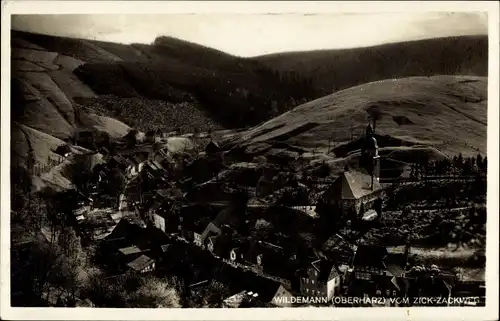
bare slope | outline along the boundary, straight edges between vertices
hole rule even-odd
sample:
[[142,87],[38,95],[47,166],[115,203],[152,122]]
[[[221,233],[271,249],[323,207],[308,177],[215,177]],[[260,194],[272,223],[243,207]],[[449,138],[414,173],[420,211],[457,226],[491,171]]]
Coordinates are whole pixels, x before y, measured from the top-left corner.
[[38,45],[33,44],[26,40],[13,37],[12,46],[11,113],[14,122],[12,128],[12,151],[13,161],[26,167],[29,158],[32,165],[43,166],[48,165],[50,159],[58,156],[51,151],[72,137],[76,128],[95,128],[108,133],[113,137],[126,135],[129,127],[123,123],[111,118],[83,113],[77,113],[75,109],[75,99],[95,97],[95,93],[73,74],[74,69],[83,64],[81,60],[55,52],[48,51]]
[[[456,154],[460,152],[466,155],[481,153],[486,154],[487,110],[487,79],[483,77],[449,76],[436,76],[432,77],[416,77],[378,81],[350,88],[302,105],[267,122],[242,133],[237,143],[246,145],[264,142],[272,144],[285,143],[312,149],[322,148],[326,152],[330,138],[334,142],[333,146],[337,148],[362,135],[370,117],[368,111],[377,108],[382,114],[376,125],[376,132],[379,137],[379,144],[383,146],[431,146],[446,154]],[[401,123],[401,117],[407,121]]]
[[[16,45],[25,50],[42,47],[86,64],[76,65],[74,73],[98,95],[113,95],[120,98],[133,97],[148,100],[159,112],[172,113],[172,109],[184,108],[180,103],[190,103],[190,110],[199,109],[198,115],[207,112],[207,117],[228,128],[247,127],[266,121],[305,102],[330,94],[335,91],[371,81],[412,76],[427,76],[445,74],[487,76],[488,44],[486,36],[445,38],[390,44],[366,48],[289,53],[251,58],[238,57],[196,44],[168,37],[158,37],[152,45],[140,44],[129,45],[17,32],[13,32]],[[157,104],[158,101],[165,101],[170,104]],[[21,64],[25,69],[34,67]]]

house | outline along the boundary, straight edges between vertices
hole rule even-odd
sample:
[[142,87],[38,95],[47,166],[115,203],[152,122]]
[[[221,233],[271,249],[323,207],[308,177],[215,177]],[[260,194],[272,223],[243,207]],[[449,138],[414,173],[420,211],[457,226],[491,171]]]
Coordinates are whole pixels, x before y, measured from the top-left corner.
[[114,168],[116,167],[124,171],[126,171],[126,170],[129,165],[129,164],[126,158],[120,155],[115,155],[108,160],[107,164],[108,168]]
[[405,269],[409,252],[409,243],[407,243],[405,253],[389,253],[387,249],[382,246],[362,245],[357,248],[352,262],[351,271],[350,286],[349,291],[353,290],[359,294],[374,294],[378,291],[385,291],[381,286],[386,285],[393,286],[386,281],[395,278],[402,278],[405,274]]
[[136,245],[127,247],[123,248],[120,248],[119,251],[122,255],[126,256],[133,255],[138,253],[142,253],[143,251],[136,246],[134,246]]
[[138,153],[134,153],[127,158],[129,164],[126,170],[127,175],[129,178],[135,176],[140,173],[143,169],[148,158],[148,153],[146,152],[136,152]]
[[147,143],[154,143],[159,142],[162,138],[162,133],[158,130],[151,130],[146,132],[145,139]]
[[262,176],[259,178],[256,184],[256,196],[259,197],[266,197],[266,196],[271,194],[278,188],[277,183],[273,180],[274,174],[271,170],[265,169],[264,170]]
[[204,224],[200,222],[201,223],[193,224],[186,224],[187,222],[183,224],[184,229],[188,228],[187,229],[190,233],[187,234],[192,234],[193,242],[194,244],[203,248],[205,245],[204,246],[204,241],[202,238],[202,234],[206,231],[207,225]]
[[269,280],[266,280],[262,282],[256,282],[252,288],[252,290],[243,290],[225,299],[224,299],[222,307],[227,308],[261,307],[292,307],[292,294],[280,283]]
[[339,214],[343,217],[347,216],[358,218],[368,210],[375,207],[377,209],[381,204],[382,185],[376,180],[372,182],[372,176],[362,172],[346,170],[334,182],[330,188],[323,194],[322,199],[335,212]]
[[152,222],[155,227],[165,232],[165,220],[159,213],[162,209],[163,204],[160,200],[154,199],[148,209],[146,215],[148,219]]
[[485,289],[485,281],[462,281],[454,284],[451,290],[451,297],[456,298],[474,298],[474,300],[465,300],[459,303],[452,304],[455,306],[457,305],[462,306],[484,306],[486,294]]
[[353,246],[342,237],[338,234],[335,234],[328,239],[322,246],[321,249],[322,253],[329,257],[334,257],[336,262],[342,265],[350,265],[354,256],[354,250]]
[[65,158],[70,156],[72,151],[70,147],[66,144],[62,144],[64,145],[59,145],[53,152]]
[[195,244],[202,247],[203,248],[205,248],[207,244],[206,243],[208,237],[210,237],[217,236],[221,234],[221,231],[219,227],[214,224],[214,222],[210,222],[206,227],[201,234],[195,233]]
[[223,308],[239,308],[243,305],[248,305],[252,300],[258,296],[259,295],[250,291],[243,290],[223,300],[222,307]]
[[215,154],[221,151],[222,150],[218,144],[214,141],[212,140],[206,145],[205,150],[206,154],[208,155]]
[[145,255],[141,255],[136,259],[127,264],[128,267],[134,271],[140,273],[144,273],[153,271],[155,268],[155,260]]
[[222,229],[226,228],[228,234],[233,229],[238,228],[241,221],[239,217],[236,209],[232,207],[227,207],[219,212],[212,222],[209,223],[201,234],[195,235],[196,244],[203,247],[209,247],[207,241],[209,241],[210,245],[209,249],[212,248],[212,252],[215,248],[216,238],[222,234]]
[[444,301],[439,304],[437,302],[427,301],[414,301],[415,298],[435,297],[448,298],[452,297],[452,291],[454,283],[454,278],[450,275],[441,275],[438,273],[422,273],[424,274],[416,275],[411,274],[405,276],[409,286],[407,297],[409,297],[411,302],[415,302],[414,305],[423,306],[430,305],[434,306],[439,305],[444,306],[448,306],[448,302]]
[[268,275],[279,278],[288,282],[294,278],[297,267],[296,266],[296,261],[292,258],[295,256],[281,246],[260,240],[250,240],[247,246],[242,248],[244,251],[242,254],[242,260],[243,264],[254,267],[254,268],[259,270]]
[[309,297],[325,297],[329,300],[340,293],[342,277],[342,274],[334,262],[324,259],[320,259],[311,263],[306,269],[299,273],[300,279],[300,291],[302,295]]

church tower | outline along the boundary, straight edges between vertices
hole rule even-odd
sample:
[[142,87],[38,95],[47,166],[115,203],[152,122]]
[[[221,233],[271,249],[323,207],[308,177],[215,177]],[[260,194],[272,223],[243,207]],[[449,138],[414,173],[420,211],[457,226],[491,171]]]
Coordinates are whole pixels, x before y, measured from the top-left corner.
[[364,141],[363,145],[361,149],[360,167],[365,169],[371,176],[372,180],[371,184],[372,188],[375,180],[379,181],[380,175],[380,157],[378,153],[378,144],[376,139],[374,136],[374,132],[372,127],[369,124],[366,129]]

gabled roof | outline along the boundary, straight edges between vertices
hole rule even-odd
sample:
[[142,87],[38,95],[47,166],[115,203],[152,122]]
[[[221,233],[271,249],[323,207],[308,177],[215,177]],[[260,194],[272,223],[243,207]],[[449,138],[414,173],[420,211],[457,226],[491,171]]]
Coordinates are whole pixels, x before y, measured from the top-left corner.
[[387,270],[392,276],[396,277],[400,277],[402,276],[404,272],[404,268],[400,265],[398,264],[394,264],[391,263],[387,264]]
[[205,150],[208,153],[219,151],[221,149],[219,145],[214,141],[212,140],[206,145]]
[[247,291],[243,290],[223,300],[224,304],[229,307],[236,308],[240,307],[240,306],[244,300],[248,295],[247,296]]
[[217,242],[218,237],[217,235],[214,235],[210,236],[207,238],[208,242],[209,242],[215,246],[216,240]]
[[215,225],[211,222],[206,226],[206,227],[201,236],[202,243],[203,242],[204,242],[208,235],[211,233],[217,234],[217,235],[221,233],[220,229]]
[[331,188],[327,192],[329,196],[335,199],[339,199],[344,200],[349,199],[353,200],[355,199],[359,199],[372,193],[382,190],[380,183],[374,178],[373,185],[373,190],[371,186],[372,178],[369,174],[356,171],[345,171],[336,179]]
[[249,286],[248,290],[258,294],[258,298],[263,302],[268,303],[272,301],[275,296],[279,293],[280,294],[286,295],[285,293],[290,292],[280,283],[263,277],[259,277],[254,279],[256,280]]
[[320,259],[311,263],[312,266],[317,270],[319,274],[318,277],[318,281],[323,282],[327,282],[340,275],[340,273],[334,263],[334,262],[328,260],[324,260]]
[[154,260],[149,257],[145,255],[142,255],[135,260],[127,264],[127,266],[128,266],[136,271],[140,271],[147,267],[153,263],[154,263]]
[[120,248],[119,250],[122,254],[127,255],[135,254],[138,253],[142,252],[138,247],[134,245],[135,246],[131,246],[124,248]]
[[156,190],[156,193],[160,196],[164,198],[176,199],[177,198],[182,198],[183,196],[182,192],[179,189],[175,188],[168,188],[166,189],[160,189]]

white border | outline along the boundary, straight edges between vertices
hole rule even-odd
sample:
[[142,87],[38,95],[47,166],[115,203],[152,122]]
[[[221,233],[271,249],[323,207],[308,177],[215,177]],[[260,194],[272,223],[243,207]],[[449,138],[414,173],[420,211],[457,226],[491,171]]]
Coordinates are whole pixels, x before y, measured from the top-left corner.
[[[393,2],[389,1],[351,2],[273,2],[173,1],[169,2],[149,1],[16,1],[2,2],[2,12],[1,125],[2,132],[1,139],[1,226],[3,231],[0,235],[1,239],[1,318],[11,320],[17,319],[32,320],[166,320],[309,320],[354,319],[389,320],[396,319],[416,320],[420,319],[461,320],[495,320],[498,316],[498,199],[499,185],[498,151],[499,87],[499,2],[479,1]],[[133,309],[133,313],[126,309],[99,309],[79,308],[75,311],[69,308],[10,308],[10,301],[9,232],[10,204],[9,172],[10,160],[10,14],[62,14],[77,13],[81,14],[100,13],[116,14],[181,13],[318,13],[351,12],[355,13],[370,12],[408,12],[430,11],[468,12],[473,11],[488,12],[489,30],[488,133],[488,187],[487,204],[488,208],[486,281],[487,303],[486,308],[370,308],[305,308],[283,309]]]

